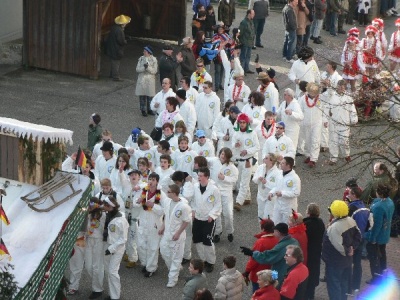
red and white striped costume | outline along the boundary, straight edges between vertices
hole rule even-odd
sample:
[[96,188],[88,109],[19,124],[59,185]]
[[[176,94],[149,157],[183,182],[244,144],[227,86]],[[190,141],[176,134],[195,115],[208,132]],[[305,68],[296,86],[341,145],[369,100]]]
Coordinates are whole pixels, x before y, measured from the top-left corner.
[[377,39],[381,42],[381,45],[382,59],[384,59],[386,55],[388,47],[388,44],[386,36],[384,32],[383,33],[384,27],[384,22],[383,20],[379,18],[375,18],[374,20],[373,18],[372,24],[377,30],[378,31],[376,35],[375,35]]
[[389,60],[399,63],[400,61],[400,27],[399,30],[398,30],[391,35],[390,43],[388,49],[389,56]]
[[356,48],[355,50],[351,50],[347,47],[345,45],[341,58],[341,64],[344,66],[343,71],[342,78],[346,80],[355,80],[360,78],[362,73],[365,72],[365,65],[363,59],[362,51]]
[[365,66],[368,68],[378,68],[379,66],[380,61],[382,58],[382,51],[381,44],[379,40],[374,38],[363,38],[360,45],[362,50],[363,50],[363,55]]

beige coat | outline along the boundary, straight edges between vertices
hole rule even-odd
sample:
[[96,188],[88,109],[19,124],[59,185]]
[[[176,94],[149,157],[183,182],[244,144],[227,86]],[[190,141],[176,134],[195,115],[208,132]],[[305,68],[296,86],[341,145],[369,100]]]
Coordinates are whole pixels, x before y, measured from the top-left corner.
[[[155,87],[156,75],[158,67],[157,59],[152,55],[148,57],[142,56],[140,57],[135,71],[139,74],[138,77],[135,94],[138,96],[148,96],[152,97],[155,96]],[[145,68],[145,63],[148,62],[148,66],[149,67]]]
[[307,7],[304,8],[304,11],[299,10],[298,6],[294,8],[297,18],[297,27],[296,34],[299,35],[305,35],[305,32],[306,26],[310,24],[308,17],[309,11]]
[[230,269],[227,269],[220,273],[222,275],[219,279],[216,287],[216,291],[214,299],[219,300],[223,299],[232,300],[242,300],[243,291],[245,287],[245,283],[242,274],[234,268]]

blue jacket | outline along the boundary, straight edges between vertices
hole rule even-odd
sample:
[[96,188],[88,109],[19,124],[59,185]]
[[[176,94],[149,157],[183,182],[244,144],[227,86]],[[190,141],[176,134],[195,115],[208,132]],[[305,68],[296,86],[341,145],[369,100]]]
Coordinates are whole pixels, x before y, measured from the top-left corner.
[[371,212],[372,212],[373,216],[374,223],[372,228],[365,234],[365,238],[368,242],[375,243],[381,245],[389,243],[392,217],[394,212],[394,205],[393,201],[389,198],[383,199],[376,198],[374,199],[370,208]]
[[197,6],[198,4],[202,4],[203,5],[206,10],[207,6],[209,6],[211,1],[209,0],[193,0],[192,5],[192,7],[193,11],[197,14],[198,13]]
[[365,232],[369,229],[370,224],[369,223],[370,209],[366,208],[362,200],[354,200],[356,201],[352,201],[349,205],[349,216],[350,216],[355,220],[360,231],[362,236],[364,236]]

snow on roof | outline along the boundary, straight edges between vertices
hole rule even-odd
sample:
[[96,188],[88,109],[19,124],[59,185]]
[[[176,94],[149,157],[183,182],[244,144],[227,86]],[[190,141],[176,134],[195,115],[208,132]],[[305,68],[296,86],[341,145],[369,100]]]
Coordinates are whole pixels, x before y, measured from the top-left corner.
[[19,137],[29,137],[31,134],[33,139],[44,140],[50,139],[51,143],[59,142],[68,143],[71,145],[73,144],[72,137],[73,132],[69,130],[56,128],[48,126],[35,124],[27,122],[25,122],[10,118],[0,117],[0,131],[7,134],[13,134]]

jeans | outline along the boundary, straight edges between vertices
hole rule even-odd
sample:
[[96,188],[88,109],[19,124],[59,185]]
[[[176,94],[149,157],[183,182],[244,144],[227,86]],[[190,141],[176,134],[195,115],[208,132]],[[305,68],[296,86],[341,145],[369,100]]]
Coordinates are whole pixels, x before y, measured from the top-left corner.
[[389,0],[381,0],[380,7],[380,11],[381,15],[385,15],[386,11],[387,12],[389,8]]
[[336,35],[337,16],[337,13],[335,12],[331,12],[330,15],[330,20],[329,24],[330,34],[335,35]]
[[255,29],[256,36],[255,45],[257,46],[261,45],[261,36],[263,32],[266,19],[264,18],[260,19],[253,19],[253,21]]
[[312,23],[310,31],[311,31],[311,36],[315,37],[313,38],[318,38],[320,36],[320,32],[322,27],[323,21],[323,19],[319,20],[320,19],[314,19],[313,23]]
[[368,254],[368,258],[370,263],[370,267],[371,273],[373,279],[377,279],[377,274],[379,275],[383,274],[383,272],[387,267],[386,246],[386,244],[379,245],[377,244],[373,244],[368,242],[366,246]]
[[147,96],[139,96],[140,104],[140,110],[146,112],[150,112],[151,110],[150,105],[152,98],[153,97]]
[[245,72],[249,71],[249,65],[251,54],[252,46],[249,46],[243,45],[241,49],[240,58],[240,62]]
[[356,290],[356,289],[360,289],[362,274],[362,268],[361,261],[363,246],[363,240],[362,240],[357,249],[354,250],[353,259],[353,272],[350,285],[349,286],[349,292],[351,292],[350,288],[351,289]]
[[305,35],[297,35],[296,46],[296,54],[298,54],[300,49],[303,47]]
[[292,59],[293,56],[295,51],[296,45],[296,38],[297,40],[296,31],[294,30],[292,31],[285,31],[285,38],[284,42],[282,55],[288,60]]
[[224,71],[222,63],[214,63],[215,72],[214,81],[214,85],[215,89],[219,89],[220,86],[222,86],[222,82]]
[[351,267],[344,267],[340,268],[333,264],[328,262],[326,265],[326,280],[329,298],[331,300],[347,300],[346,294],[348,291],[349,276],[351,275]]

